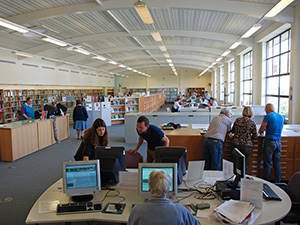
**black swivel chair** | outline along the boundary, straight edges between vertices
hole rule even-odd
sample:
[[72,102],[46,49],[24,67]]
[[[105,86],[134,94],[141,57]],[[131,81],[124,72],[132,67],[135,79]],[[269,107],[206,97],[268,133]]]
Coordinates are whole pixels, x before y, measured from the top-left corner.
[[[277,184],[277,185],[287,192],[292,202],[292,206],[290,211],[281,221],[285,223],[296,223],[299,225],[300,223],[300,193],[299,189],[300,185],[300,172],[296,172],[291,178],[288,184],[281,184],[283,183]],[[280,225],[280,221],[279,221],[275,223],[277,224],[275,225]]]

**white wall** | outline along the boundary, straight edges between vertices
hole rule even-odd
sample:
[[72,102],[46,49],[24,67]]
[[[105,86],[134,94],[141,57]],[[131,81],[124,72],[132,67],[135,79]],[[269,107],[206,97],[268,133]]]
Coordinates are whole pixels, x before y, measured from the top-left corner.
[[203,87],[210,91],[211,91],[210,85],[208,85],[212,83],[212,78],[210,73],[205,74],[198,78],[199,71],[192,69],[177,69],[178,76],[174,76],[172,72],[168,67],[163,69],[156,69],[143,71],[151,75],[151,78],[147,78],[139,75],[132,74],[128,74],[127,73],[128,77],[121,78],[121,84],[123,87],[134,88],[164,88],[173,87],[183,89],[190,87]]
[[67,87],[71,88],[75,87],[80,88],[94,88],[108,86],[113,86],[114,79],[108,75],[100,74],[90,69],[82,69],[78,67],[70,66],[63,66],[58,67],[55,62],[45,61],[38,57],[18,59],[16,55],[4,50],[0,50],[0,87],[15,87],[34,86],[61,87]]

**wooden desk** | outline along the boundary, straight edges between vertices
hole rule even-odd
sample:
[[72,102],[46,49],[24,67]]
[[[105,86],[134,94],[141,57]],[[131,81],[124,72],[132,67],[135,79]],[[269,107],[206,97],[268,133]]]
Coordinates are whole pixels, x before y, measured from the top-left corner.
[[[49,146],[55,143],[54,137],[53,126],[53,119],[47,120],[36,120],[30,123],[27,123],[23,121],[14,122],[14,123],[5,124],[0,127],[0,151],[2,161],[13,161],[20,158],[37,151]],[[63,140],[69,137],[70,135],[68,115],[60,117],[56,118],[59,140]]]
[[[292,175],[296,172],[300,170],[300,125],[285,125],[282,134],[282,152],[281,157],[282,175],[282,179],[289,180]],[[199,129],[192,129],[191,124],[186,128],[182,128],[175,130],[167,131],[169,130],[163,131],[170,140],[170,146],[183,146],[187,148],[187,160],[204,160],[203,150],[203,146],[204,136],[201,135]],[[254,142],[253,150],[250,161],[249,169],[248,174],[255,176],[262,177],[263,171],[263,160],[262,156],[263,148],[264,137],[259,137],[257,141]],[[223,154],[223,158],[230,160],[231,158],[231,145],[230,140],[226,139],[224,145]],[[208,124],[205,126],[208,127]]]
[[58,134],[58,139],[61,141],[66,139],[70,137],[69,119],[69,115],[67,114],[68,115],[57,117],[56,118],[56,126]]

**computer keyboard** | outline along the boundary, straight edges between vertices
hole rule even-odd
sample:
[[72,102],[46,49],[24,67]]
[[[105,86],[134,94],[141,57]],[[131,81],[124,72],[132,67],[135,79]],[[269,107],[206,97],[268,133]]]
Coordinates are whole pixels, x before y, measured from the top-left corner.
[[79,213],[94,212],[101,211],[102,207],[101,203],[85,202],[76,202],[76,203],[58,204],[57,207],[57,214],[60,215],[66,214]]
[[264,183],[263,186],[263,198],[267,200],[272,200],[281,201],[281,198],[273,191],[269,185]]

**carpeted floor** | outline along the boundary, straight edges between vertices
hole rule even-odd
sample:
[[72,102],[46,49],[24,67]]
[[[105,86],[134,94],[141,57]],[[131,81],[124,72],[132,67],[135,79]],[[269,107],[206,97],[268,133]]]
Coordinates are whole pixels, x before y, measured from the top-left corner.
[[[74,132],[72,130],[71,137],[59,144],[56,144],[11,163],[1,162],[0,160],[0,225],[23,225],[30,209],[36,200],[48,187],[62,176],[62,163],[65,161],[73,160],[73,156],[81,142],[76,140]],[[109,127],[110,145],[113,146],[124,146],[128,149],[134,147],[134,145],[125,145],[124,138],[124,125],[116,125]],[[142,155],[145,156],[146,145],[144,144],[141,148]],[[82,225],[86,223],[78,223]]]

